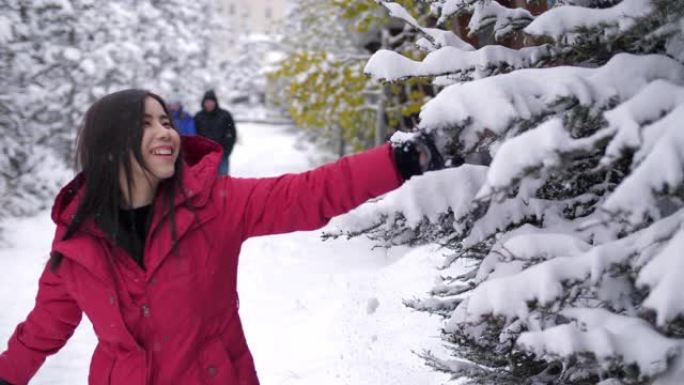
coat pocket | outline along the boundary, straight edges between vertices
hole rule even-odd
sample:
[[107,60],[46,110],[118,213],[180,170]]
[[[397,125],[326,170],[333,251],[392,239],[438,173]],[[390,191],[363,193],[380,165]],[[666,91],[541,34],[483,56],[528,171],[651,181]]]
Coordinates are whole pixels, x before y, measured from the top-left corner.
[[200,353],[200,367],[203,384],[210,385],[214,384],[227,385],[237,385],[238,383],[235,369],[231,360],[220,339],[215,338],[205,344]]

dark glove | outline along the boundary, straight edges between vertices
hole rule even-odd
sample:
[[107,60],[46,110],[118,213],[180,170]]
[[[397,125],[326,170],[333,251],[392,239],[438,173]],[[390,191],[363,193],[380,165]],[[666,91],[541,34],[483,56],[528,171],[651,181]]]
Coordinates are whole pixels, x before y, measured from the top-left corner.
[[408,134],[397,140],[392,139],[392,144],[395,162],[398,170],[404,180],[406,180],[415,175],[421,175],[426,171],[438,170],[444,168],[444,161],[442,156],[439,152],[431,136],[427,134],[421,133],[413,135]]
[[1,379],[0,380],[0,385],[13,385]]

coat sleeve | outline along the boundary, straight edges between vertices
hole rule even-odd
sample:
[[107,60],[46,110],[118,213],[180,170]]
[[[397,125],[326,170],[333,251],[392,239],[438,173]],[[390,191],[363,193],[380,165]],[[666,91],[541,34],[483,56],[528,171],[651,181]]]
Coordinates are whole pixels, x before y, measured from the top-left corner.
[[66,289],[62,278],[59,273],[63,266],[55,272],[51,271],[48,263],[39,281],[39,287],[34,308],[29,314],[25,321],[19,324],[8,342],[7,350],[0,355],[0,378],[14,385],[26,385],[43,363],[48,355],[54,354],[62,348],[73,333],[82,318],[82,311]]
[[197,135],[196,123],[195,122],[194,118],[190,116],[189,115],[187,120],[188,134],[191,135]]
[[231,114],[226,111],[226,126],[227,124],[226,133],[226,144],[225,151],[227,156],[230,156],[237,140],[237,133],[234,120]]
[[[239,198],[230,202],[227,206],[236,208],[236,212],[242,212],[240,227],[243,231],[243,239],[253,236],[317,229],[327,224],[332,217],[345,213],[371,198],[379,196],[400,186],[402,182],[395,165],[390,146],[384,145],[359,154],[345,157],[337,161],[300,174],[289,174],[274,178],[244,179],[226,177],[225,183],[233,183],[234,194],[227,194],[226,200],[231,196]],[[242,205],[242,210],[237,209],[235,205]]]

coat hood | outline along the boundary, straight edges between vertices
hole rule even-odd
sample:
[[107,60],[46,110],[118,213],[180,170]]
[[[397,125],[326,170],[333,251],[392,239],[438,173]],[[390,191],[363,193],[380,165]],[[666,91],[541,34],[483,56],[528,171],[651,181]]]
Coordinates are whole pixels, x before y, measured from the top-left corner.
[[[213,185],[216,181],[223,151],[221,146],[209,140],[199,136],[181,136],[181,152],[184,163],[182,179],[182,185],[184,189],[184,194],[177,194],[175,204],[178,205],[186,201],[191,201],[194,207],[200,207],[205,204],[210,194]],[[53,206],[51,214],[53,221],[58,225],[67,225],[71,222],[85,191],[85,178],[82,171],[58,193]]]
[[213,110],[216,111],[219,109],[219,104],[216,96],[214,90],[210,90],[206,92],[205,93],[202,99],[200,107],[201,111],[204,111],[204,102],[207,100],[213,100],[216,104],[216,108]]

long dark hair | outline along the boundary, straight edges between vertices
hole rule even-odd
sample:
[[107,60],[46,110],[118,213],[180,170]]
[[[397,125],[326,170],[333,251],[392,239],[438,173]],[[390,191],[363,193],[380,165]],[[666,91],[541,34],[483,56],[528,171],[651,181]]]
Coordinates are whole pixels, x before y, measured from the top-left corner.
[[[87,111],[77,138],[77,161],[76,168],[82,172],[81,183],[76,189],[84,188],[84,193],[72,221],[68,225],[62,240],[69,239],[78,231],[85,220],[92,218],[97,226],[116,244],[121,245],[121,237],[119,233],[119,210],[127,206],[121,189],[119,176],[122,171],[127,182],[129,197],[133,179],[131,153],[143,168],[147,170],[141,151],[141,146],[146,98],[150,97],[158,101],[167,115],[169,114],[165,103],[161,97],[149,91],[137,89],[129,89],[107,95],[95,102]],[[176,230],[174,212],[174,198],[177,191],[181,191],[182,167],[182,154],[179,154],[175,164],[175,171],[173,176],[162,181],[157,190],[164,195],[164,200],[169,210],[169,216],[174,245],[176,241]],[[64,257],[60,252],[51,253],[50,263],[53,270],[58,268]]]

